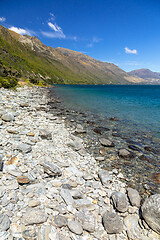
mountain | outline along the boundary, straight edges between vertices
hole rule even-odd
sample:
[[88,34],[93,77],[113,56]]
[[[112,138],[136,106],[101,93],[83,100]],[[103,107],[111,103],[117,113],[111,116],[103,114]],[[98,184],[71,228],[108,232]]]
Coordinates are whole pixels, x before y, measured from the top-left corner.
[[23,36],[12,31],[7,29],[0,25],[0,77],[17,77],[20,81],[24,80],[28,80],[33,83],[43,83],[45,82],[50,83],[73,84],[127,84],[143,82],[143,80],[137,77],[131,76],[121,69],[115,65],[110,63],[104,62],[99,61],[92,58],[79,52],[74,51],[58,47],[59,48],[54,48],[44,45],[37,37],[33,37],[26,35]]
[[147,69],[136,69],[138,70],[134,70],[130,72],[128,72],[129,75],[139,77],[145,80],[146,80],[146,82],[150,83],[154,84],[152,83],[156,83],[160,84],[160,73],[156,72],[152,72],[151,70]]

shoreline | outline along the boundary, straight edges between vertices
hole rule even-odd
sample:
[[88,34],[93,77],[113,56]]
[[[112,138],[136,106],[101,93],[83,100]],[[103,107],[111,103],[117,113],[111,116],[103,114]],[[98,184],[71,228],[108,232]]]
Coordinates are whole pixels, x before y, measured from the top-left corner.
[[[124,120],[119,119],[113,116],[108,117],[100,116],[97,114],[93,114],[93,112],[81,111],[77,110],[73,107],[67,108],[62,97],[58,95],[58,101],[50,102],[50,107],[56,112],[58,116],[63,116],[65,119],[65,123],[69,130],[75,135],[79,137],[85,141],[87,149],[93,157],[101,156],[105,159],[98,163],[102,168],[110,171],[114,168],[116,168],[124,174],[122,181],[124,181],[129,185],[137,189],[142,197],[144,198],[148,197],[151,194],[159,193],[158,185],[159,179],[159,175],[158,171],[159,167],[159,161],[158,157],[159,153],[159,148],[157,140],[151,131],[142,130],[134,124]],[[119,151],[122,147],[131,153],[128,158],[124,158],[119,156]],[[113,146],[105,146],[99,141],[103,138],[107,139],[113,143]],[[50,96],[57,95],[56,91],[54,89],[50,89]],[[78,125],[80,129],[76,130]]]
[[73,135],[69,128],[67,129],[65,125],[65,117],[57,116],[56,112],[49,106],[49,102],[58,101],[54,98],[49,98],[49,89],[37,87],[29,88],[19,88],[16,92],[9,90],[0,89],[2,98],[0,103],[1,113],[1,146],[0,150],[1,160],[1,177],[0,181],[1,189],[0,193],[1,201],[1,215],[2,221],[0,224],[0,239],[6,239],[11,240],[14,238],[48,240],[69,240],[73,239],[78,240],[111,240],[143,239],[147,240],[152,239],[159,240],[159,235],[151,230],[139,214],[140,202],[140,197],[137,191],[129,190],[125,183],[121,182],[122,173],[115,169],[109,171],[101,169],[94,157],[86,151],[84,141],[80,138]]

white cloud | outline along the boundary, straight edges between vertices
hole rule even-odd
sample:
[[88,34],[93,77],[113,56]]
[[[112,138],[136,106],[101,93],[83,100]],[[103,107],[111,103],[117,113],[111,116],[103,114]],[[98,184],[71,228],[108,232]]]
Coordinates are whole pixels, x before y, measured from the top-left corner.
[[55,19],[55,15],[52,13],[50,13],[51,18],[50,16],[49,21],[54,21]]
[[8,29],[11,30],[19,34],[23,35],[28,34],[26,35],[31,35],[31,32],[28,30],[24,30],[26,29],[18,28],[13,26]]
[[137,54],[139,52],[135,49],[132,50],[127,47],[125,47],[125,53],[130,54]]
[[48,22],[48,26],[53,30],[55,31],[53,32],[43,32],[42,30],[42,34],[47,37],[53,38],[57,38],[61,39],[61,38],[65,39],[66,37],[66,36],[63,32],[63,31],[60,26],[58,26],[55,22],[54,24],[50,22]]
[[6,20],[6,18],[4,17],[0,17],[0,22],[5,22]]
[[50,22],[48,22],[49,27],[53,29],[54,31],[59,32],[63,32],[61,28],[62,27],[59,27],[56,23],[54,24]]
[[65,39],[66,37],[64,33],[62,32],[46,32],[42,31],[41,33],[45,36],[50,38],[54,38]]

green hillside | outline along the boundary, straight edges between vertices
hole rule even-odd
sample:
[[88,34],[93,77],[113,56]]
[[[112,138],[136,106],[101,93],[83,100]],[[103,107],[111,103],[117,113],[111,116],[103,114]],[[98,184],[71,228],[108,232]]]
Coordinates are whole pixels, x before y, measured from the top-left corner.
[[78,84],[129,84],[130,82],[134,82],[134,77],[130,76],[125,72],[113,64],[101,62],[81,53],[76,52],[71,50],[60,48],[53,48],[45,46],[40,40],[35,37],[26,36],[22,36],[7,29],[1,26],[0,27],[0,78],[8,78],[29,79],[32,83],[37,83],[41,81],[49,83]]

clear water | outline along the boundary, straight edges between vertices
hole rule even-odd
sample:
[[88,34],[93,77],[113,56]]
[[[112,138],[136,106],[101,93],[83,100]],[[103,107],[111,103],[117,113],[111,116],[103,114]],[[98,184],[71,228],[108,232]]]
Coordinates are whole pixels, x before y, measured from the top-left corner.
[[[156,193],[160,193],[159,183],[160,169],[160,86],[130,86],[110,85],[105,86],[64,85],[57,85],[53,90],[53,94],[60,98],[61,103],[58,102],[53,112],[56,113],[56,111],[66,117],[66,124],[69,124],[70,129],[75,129],[77,123],[82,124],[87,133],[81,135],[87,145],[89,152],[95,156],[99,156],[101,154],[99,150],[102,147],[99,142],[100,137],[108,138],[115,143],[115,148],[104,148],[104,155],[105,161],[100,163],[100,167],[109,170],[116,168],[120,169],[124,175],[128,185],[134,183],[134,185],[143,197],[148,195],[148,191],[153,194]],[[135,157],[133,159],[125,160],[117,156],[119,148],[125,148],[135,153]],[[104,127],[110,129],[107,131],[103,131],[101,135],[94,132],[94,127]],[[134,149],[130,150],[130,145],[139,147],[138,151]],[[118,121],[113,121],[110,117],[115,117],[119,119]],[[52,103],[56,105],[56,101]],[[118,136],[114,134],[118,132]],[[146,147],[150,147],[147,151]]]
[[153,132],[156,134],[160,134],[160,86],[150,85],[145,86],[121,85],[93,85],[58,85],[55,89],[56,94],[63,100],[63,103],[67,108],[90,113],[94,113],[104,117],[117,117],[123,120],[127,120],[136,125],[142,130],[148,130]]

